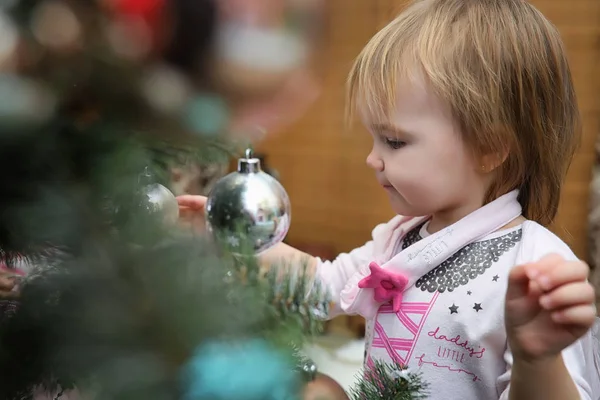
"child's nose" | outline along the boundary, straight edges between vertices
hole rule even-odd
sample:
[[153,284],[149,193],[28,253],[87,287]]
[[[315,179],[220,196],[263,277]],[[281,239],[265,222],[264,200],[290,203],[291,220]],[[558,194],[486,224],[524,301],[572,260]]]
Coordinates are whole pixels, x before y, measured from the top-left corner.
[[384,167],[384,165],[383,160],[376,155],[374,151],[371,151],[367,157],[366,162],[368,166],[376,171],[383,171]]

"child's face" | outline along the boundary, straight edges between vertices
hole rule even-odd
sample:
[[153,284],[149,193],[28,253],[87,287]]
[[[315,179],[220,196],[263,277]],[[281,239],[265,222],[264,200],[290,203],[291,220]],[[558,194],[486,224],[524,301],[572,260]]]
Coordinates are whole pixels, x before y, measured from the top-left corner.
[[408,216],[417,216],[444,213],[458,213],[457,219],[471,212],[482,205],[487,186],[480,162],[476,162],[464,143],[448,108],[426,89],[426,84],[417,82],[400,86],[395,111],[389,121],[375,121],[364,118],[366,124],[374,139],[374,144],[371,152],[367,158],[367,164],[375,170],[376,178],[388,194],[394,211],[398,214]]

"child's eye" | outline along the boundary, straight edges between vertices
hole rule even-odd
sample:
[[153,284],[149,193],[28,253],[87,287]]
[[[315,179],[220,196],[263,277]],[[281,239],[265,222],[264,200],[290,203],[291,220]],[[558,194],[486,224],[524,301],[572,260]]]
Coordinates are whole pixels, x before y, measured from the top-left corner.
[[397,139],[389,138],[384,138],[384,141],[387,146],[393,149],[399,149],[405,146],[406,144],[406,142]]

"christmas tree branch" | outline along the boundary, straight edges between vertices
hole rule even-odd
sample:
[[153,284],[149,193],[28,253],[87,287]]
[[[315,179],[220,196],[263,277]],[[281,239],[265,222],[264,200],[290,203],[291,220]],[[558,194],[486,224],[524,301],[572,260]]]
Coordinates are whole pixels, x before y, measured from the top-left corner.
[[390,364],[384,363],[380,361],[375,361],[373,365],[366,368],[362,376],[359,377],[358,382],[351,390],[351,398],[354,400],[379,400],[383,399],[390,400],[419,400],[427,398],[427,384],[424,382],[419,374],[412,373],[404,366],[398,363]]

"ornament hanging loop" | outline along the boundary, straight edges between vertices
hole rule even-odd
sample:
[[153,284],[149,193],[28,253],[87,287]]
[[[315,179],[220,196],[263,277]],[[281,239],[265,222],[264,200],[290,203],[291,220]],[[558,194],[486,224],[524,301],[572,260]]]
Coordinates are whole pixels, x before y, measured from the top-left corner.
[[238,159],[238,165],[237,172],[245,174],[252,173],[257,173],[262,171],[260,159],[254,158],[252,149],[248,147],[245,151],[246,157]]
[[137,180],[138,185],[146,185],[154,183],[152,179],[153,177],[149,167],[145,166],[143,171],[142,173],[138,175]]

